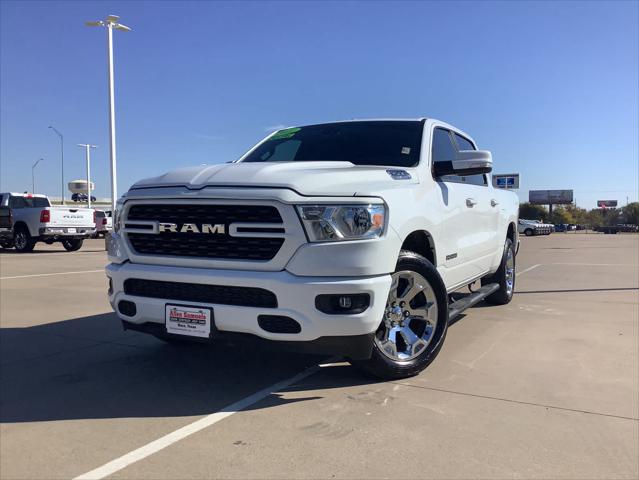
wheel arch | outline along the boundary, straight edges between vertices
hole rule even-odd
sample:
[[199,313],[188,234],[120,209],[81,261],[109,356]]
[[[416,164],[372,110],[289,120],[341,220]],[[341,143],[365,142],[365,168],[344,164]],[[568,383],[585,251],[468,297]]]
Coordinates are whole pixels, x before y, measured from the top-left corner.
[[517,227],[514,222],[513,224],[512,221],[508,226],[507,233],[506,237],[511,240],[514,244],[516,244],[517,236]]
[[18,220],[20,221],[16,221],[13,226],[13,230],[14,232],[18,230],[19,229],[26,229],[29,233],[31,236],[31,233],[28,226],[26,222],[22,220]]
[[433,236],[426,230],[414,230],[405,237],[401,249],[411,251],[420,255],[428,259],[433,266],[437,265],[437,260],[435,244]]

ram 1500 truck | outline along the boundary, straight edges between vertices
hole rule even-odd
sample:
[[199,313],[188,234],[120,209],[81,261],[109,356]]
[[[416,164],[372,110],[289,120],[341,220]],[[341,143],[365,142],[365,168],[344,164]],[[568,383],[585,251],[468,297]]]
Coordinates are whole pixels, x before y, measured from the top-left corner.
[[[219,338],[259,338],[307,352],[340,354],[367,371],[383,378],[398,378],[417,374],[431,363],[442,347],[450,318],[483,299],[496,305],[511,302],[515,284],[515,259],[517,242],[518,199],[514,193],[493,188],[489,176],[493,165],[490,151],[477,150],[475,141],[463,131],[434,119],[349,121],[288,128],[274,132],[233,163],[185,168],[138,182],[119,200],[112,233],[108,238],[109,301],[127,329],[143,331],[168,341],[194,340],[212,342]],[[482,285],[467,297],[452,296],[452,292],[480,280]]]
[[0,247],[5,248],[13,247],[19,252],[27,252],[32,251],[36,243],[40,241],[50,244],[60,241],[68,252],[80,249],[84,239],[92,236],[95,232],[95,225],[94,210],[86,208],[70,208],[63,206],[52,206],[49,200],[45,195],[12,193],[1,193],[0,198]]

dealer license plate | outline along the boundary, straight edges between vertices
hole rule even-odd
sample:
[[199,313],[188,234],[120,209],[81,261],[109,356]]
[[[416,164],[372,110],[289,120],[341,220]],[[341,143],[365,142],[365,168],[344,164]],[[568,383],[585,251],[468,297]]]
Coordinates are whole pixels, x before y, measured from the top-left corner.
[[179,305],[167,305],[165,307],[165,321],[167,333],[207,338],[210,336],[211,329],[212,311],[210,308],[185,306]]

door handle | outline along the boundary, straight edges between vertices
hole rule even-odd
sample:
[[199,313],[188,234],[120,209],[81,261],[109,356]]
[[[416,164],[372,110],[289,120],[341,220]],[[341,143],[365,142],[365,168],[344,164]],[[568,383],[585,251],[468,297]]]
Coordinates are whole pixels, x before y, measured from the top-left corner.
[[467,197],[466,202],[467,207],[472,207],[477,204],[477,201],[473,198],[468,198]]
[[497,200],[493,199],[491,199],[491,206],[494,207],[500,204],[499,203]]

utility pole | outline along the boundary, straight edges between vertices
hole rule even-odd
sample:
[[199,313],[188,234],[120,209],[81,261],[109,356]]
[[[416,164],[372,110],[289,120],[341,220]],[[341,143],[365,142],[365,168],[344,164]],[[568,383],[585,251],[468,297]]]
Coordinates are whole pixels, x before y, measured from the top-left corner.
[[65,190],[64,177],[64,141],[63,136],[54,126],[49,126],[48,128],[55,132],[59,136],[61,144],[61,204],[63,205],[65,204],[64,195]]
[[86,164],[86,172],[87,178],[86,176],[87,186],[87,204],[88,208],[91,208],[91,188],[90,165],[90,148],[97,148],[97,145],[85,144],[78,144],[78,146],[85,148]]
[[111,174],[111,210],[115,212],[117,197],[117,179],[116,156],[115,125],[114,86],[113,46],[113,28],[122,31],[131,31],[129,27],[118,23],[119,16],[114,15],[110,15],[103,21],[89,21],[84,23],[88,26],[97,26],[106,27],[107,31],[108,78],[109,116],[110,152]]
[[35,185],[35,177],[34,172],[35,168],[40,162],[44,160],[43,158],[39,158],[32,166],[32,193],[36,194]]

